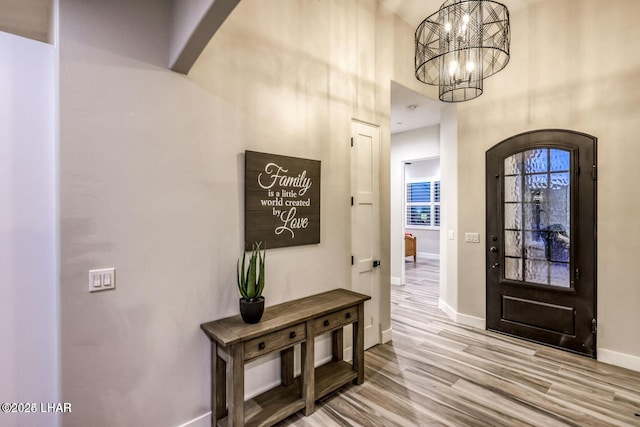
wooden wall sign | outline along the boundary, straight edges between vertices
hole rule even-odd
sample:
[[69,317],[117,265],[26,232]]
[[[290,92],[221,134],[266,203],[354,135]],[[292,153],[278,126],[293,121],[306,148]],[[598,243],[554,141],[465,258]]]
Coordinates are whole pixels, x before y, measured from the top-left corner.
[[268,249],[273,248],[320,243],[320,192],[321,162],[319,161],[249,151],[245,151],[245,250],[250,250],[254,242],[265,242]]

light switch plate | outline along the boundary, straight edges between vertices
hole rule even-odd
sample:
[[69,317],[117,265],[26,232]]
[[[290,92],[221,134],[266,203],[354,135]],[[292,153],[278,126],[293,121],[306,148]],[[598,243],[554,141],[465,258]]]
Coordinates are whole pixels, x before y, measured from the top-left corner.
[[465,236],[465,242],[470,243],[479,243],[480,241],[479,237],[479,233],[466,233]]
[[115,268],[107,268],[103,269],[89,270],[89,292],[94,292],[112,289],[115,289]]
[[454,240],[455,238],[455,234],[454,230],[449,230],[448,233],[448,239],[450,240]]

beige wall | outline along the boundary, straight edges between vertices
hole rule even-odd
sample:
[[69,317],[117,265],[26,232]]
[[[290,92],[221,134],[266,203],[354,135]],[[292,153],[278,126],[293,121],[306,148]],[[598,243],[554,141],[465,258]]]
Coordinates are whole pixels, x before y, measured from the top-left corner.
[[[640,178],[638,132],[638,117],[640,113],[640,57],[634,47],[640,36],[637,18],[640,14],[640,2],[633,0],[612,0],[605,5],[596,0],[564,0],[538,2],[530,8],[512,14],[512,59],[505,70],[485,81],[485,93],[479,98],[458,107],[459,232],[484,232],[484,152],[509,136],[534,129],[555,128],[571,129],[598,137],[598,317],[599,321],[598,346],[600,359],[640,369],[640,311],[637,306],[640,296],[640,276],[635,267],[640,249],[640,207],[635,184]],[[459,264],[458,310],[467,315],[485,318],[485,263],[484,244],[466,244],[458,238]]]
[[[394,47],[411,39],[413,30],[371,1],[243,0],[229,17],[187,77],[167,71],[170,0],[93,2],[60,0],[60,98],[61,130],[60,149],[62,400],[73,403],[73,413],[65,415],[64,426],[179,425],[209,411],[209,342],[198,327],[203,322],[238,313],[235,268],[243,234],[242,192],[243,152],[248,149],[322,160],[321,244],[269,251],[266,296],[268,305],[338,287],[350,287],[350,155],[349,138],[352,117],[381,126],[382,330],[389,331],[389,88],[391,79],[407,85],[413,84],[412,51]],[[117,290],[95,294],[86,292],[89,268],[116,267]],[[252,371],[267,380],[271,375],[258,367]]]

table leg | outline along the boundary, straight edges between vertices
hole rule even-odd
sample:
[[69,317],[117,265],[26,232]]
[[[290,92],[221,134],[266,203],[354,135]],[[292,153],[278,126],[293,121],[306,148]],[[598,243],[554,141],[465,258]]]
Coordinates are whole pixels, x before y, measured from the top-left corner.
[[226,363],[218,354],[218,345],[214,340],[211,344],[211,411],[212,409],[211,425],[216,426],[218,420],[226,416]]
[[280,352],[281,364],[281,384],[286,387],[292,384],[294,379],[294,348],[291,347]]
[[344,332],[344,328],[340,328],[332,331],[332,361],[340,361],[344,359],[343,352],[343,348],[344,342],[343,338]]
[[315,346],[312,321],[306,321],[306,339],[302,344],[301,349],[301,353],[303,377],[303,397],[305,401],[305,415],[307,416],[312,414],[315,410],[315,381],[314,358],[314,348]]
[[229,383],[230,388],[229,392],[228,409],[228,427],[244,426],[244,350],[243,343],[239,342],[231,347],[229,358],[227,365],[228,377],[231,379]]
[[358,313],[357,322],[354,323],[353,328],[353,366],[357,373],[357,378],[353,380],[353,383],[358,385],[364,383],[364,307],[364,303],[360,303],[358,306]]

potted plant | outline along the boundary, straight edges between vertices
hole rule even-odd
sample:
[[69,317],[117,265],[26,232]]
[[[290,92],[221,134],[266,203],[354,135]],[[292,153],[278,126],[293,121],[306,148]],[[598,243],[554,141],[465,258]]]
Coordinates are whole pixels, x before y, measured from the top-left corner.
[[264,308],[264,298],[262,294],[264,288],[265,278],[265,264],[266,248],[260,251],[262,242],[253,244],[251,253],[248,265],[245,270],[246,253],[243,253],[241,267],[239,259],[237,265],[237,283],[239,292],[241,296],[239,303],[241,316],[246,323],[255,323],[259,322],[263,314]]

